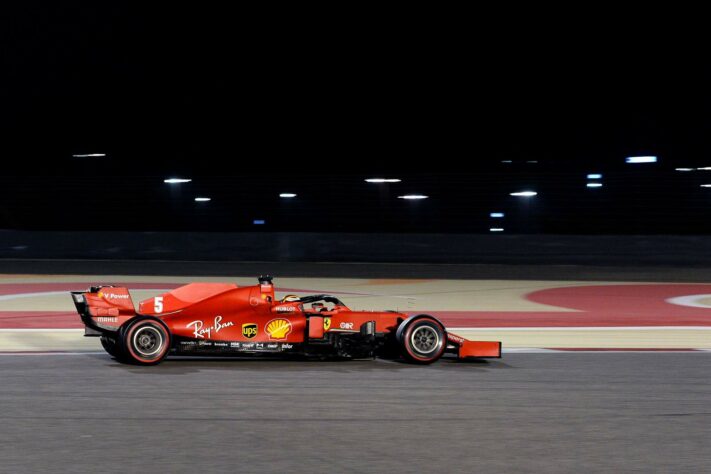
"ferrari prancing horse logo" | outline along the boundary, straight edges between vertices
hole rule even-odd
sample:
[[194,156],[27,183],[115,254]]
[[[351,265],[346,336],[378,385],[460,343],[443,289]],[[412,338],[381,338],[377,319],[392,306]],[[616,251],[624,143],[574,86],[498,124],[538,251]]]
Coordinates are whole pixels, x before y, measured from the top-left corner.
[[257,335],[258,331],[258,325],[255,323],[247,323],[242,325],[242,333],[245,337],[250,339],[253,338]]
[[330,327],[331,323],[331,318],[329,317],[324,317],[323,322],[323,329],[324,331],[328,331]]

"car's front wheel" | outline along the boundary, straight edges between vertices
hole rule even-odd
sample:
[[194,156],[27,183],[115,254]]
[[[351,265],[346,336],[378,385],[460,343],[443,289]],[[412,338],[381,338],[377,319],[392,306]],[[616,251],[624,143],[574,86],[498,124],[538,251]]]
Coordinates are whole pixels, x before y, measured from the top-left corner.
[[129,324],[122,333],[122,342],[123,350],[127,362],[143,365],[154,365],[163,360],[169,351],[170,343],[170,335],[167,329],[159,320],[152,318],[143,318],[134,321]]
[[408,323],[400,337],[401,351],[404,358],[410,362],[422,364],[429,364],[435,362],[444,354],[446,347],[446,333],[444,327],[437,319],[427,316],[423,316]]

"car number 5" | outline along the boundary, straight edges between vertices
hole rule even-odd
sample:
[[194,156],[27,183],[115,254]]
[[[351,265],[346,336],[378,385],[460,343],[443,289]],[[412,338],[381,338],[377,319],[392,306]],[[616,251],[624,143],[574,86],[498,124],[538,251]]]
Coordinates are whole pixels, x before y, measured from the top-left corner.
[[157,313],[161,313],[163,310],[163,297],[155,297],[154,300],[154,312]]

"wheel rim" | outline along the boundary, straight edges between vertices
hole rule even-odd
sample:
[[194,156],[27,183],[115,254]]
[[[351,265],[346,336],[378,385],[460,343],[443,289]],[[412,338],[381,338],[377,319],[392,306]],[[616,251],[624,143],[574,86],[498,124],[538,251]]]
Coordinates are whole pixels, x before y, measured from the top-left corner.
[[133,347],[140,356],[147,358],[157,355],[162,350],[163,344],[163,335],[158,329],[152,326],[145,326],[136,330],[132,339]]
[[410,341],[413,348],[420,354],[430,354],[438,349],[440,342],[440,336],[436,330],[430,326],[424,326],[424,325],[415,329],[411,334]]

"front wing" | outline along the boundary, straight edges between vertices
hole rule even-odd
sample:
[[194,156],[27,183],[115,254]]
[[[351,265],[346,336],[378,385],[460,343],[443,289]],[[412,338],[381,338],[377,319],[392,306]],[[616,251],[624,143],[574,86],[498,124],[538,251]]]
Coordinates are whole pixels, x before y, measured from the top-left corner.
[[470,341],[460,336],[447,332],[448,351],[457,353],[457,359],[480,358],[501,358],[501,342],[495,341]]

